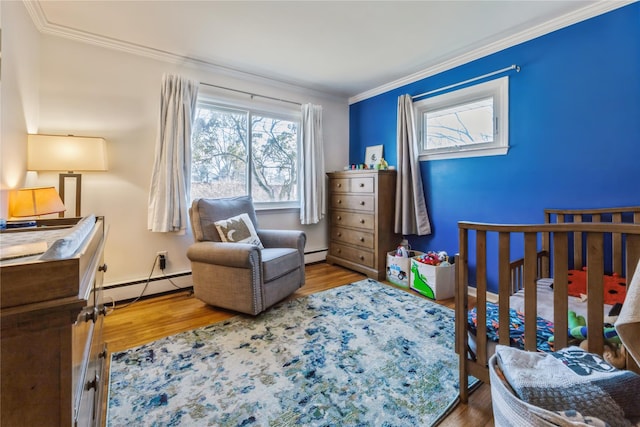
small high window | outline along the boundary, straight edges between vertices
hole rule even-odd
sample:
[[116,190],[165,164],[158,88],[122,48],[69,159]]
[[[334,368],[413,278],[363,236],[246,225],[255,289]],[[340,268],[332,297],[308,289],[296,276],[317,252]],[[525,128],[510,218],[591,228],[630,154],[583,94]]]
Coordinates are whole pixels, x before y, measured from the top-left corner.
[[431,160],[479,156],[504,155],[508,150],[508,77],[503,77],[495,80],[414,102],[415,113],[420,149],[420,160]]

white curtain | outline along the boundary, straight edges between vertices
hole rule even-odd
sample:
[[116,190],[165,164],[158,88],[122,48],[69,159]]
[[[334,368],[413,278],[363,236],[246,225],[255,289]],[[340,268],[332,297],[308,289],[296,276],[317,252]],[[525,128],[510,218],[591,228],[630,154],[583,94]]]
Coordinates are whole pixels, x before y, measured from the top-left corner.
[[323,142],[322,121],[322,106],[309,104],[305,104],[301,107],[302,117],[302,127],[301,136],[302,140],[301,173],[301,200],[300,219],[302,224],[317,224],[326,214]]
[[396,185],[395,232],[405,235],[426,235],[431,233],[431,227],[426,207],[419,162],[417,141],[412,99],[409,95],[403,95],[398,98],[397,129],[397,155],[398,169]]
[[158,133],[156,141],[155,158],[151,181],[148,208],[148,229],[154,232],[176,232],[182,234],[186,232],[187,222],[191,172],[191,127],[195,112],[199,83],[179,76],[164,74],[162,82],[160,112]]

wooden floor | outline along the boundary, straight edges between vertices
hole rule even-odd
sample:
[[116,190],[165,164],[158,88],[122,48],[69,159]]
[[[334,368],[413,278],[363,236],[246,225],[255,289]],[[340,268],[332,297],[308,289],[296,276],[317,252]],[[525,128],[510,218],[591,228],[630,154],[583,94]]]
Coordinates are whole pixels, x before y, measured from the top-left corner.
[[[180,332],[217,322],[235,316],[234,312],[214,308],[205,304],[185,290],[170,294],[144,299],[127,306],[117,306],[106,316],[103,333],[109,353],[120,351]],[[439,426],[494,426],[489,385],[484,384],[471,394],[468,404],[459,404]],[[325,263],[319,263],[306,266],[306,284],[289,298],[295,298],[350,283],[365,278],[365,276],[338,266],[332,266]],[[453,299],[438,302],[453,309]],[[108,375],[105,386],[105,398],[102,404],[106,406],[106,392],[108,388]]]

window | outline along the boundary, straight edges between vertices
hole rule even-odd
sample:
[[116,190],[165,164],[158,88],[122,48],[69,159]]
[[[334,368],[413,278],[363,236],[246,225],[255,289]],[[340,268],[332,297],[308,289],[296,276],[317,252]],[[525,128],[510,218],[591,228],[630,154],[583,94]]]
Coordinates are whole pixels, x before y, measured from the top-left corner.
[[272,206],[297,207],[299,199],[298,182],[298,132],[300,120],[299,113],[268,112],[230,106],[208,102],[198,102],[192,134],[192,156],[191,197],[195,199],[201,197],[212,198],[251,195],[256,205],[267,204]]
[[503,77],[491,81],[418,101],[414,105],[420,150],[420,160],[430,160],[479,156],[500,155],[506,154],[508,150],[508,77]]

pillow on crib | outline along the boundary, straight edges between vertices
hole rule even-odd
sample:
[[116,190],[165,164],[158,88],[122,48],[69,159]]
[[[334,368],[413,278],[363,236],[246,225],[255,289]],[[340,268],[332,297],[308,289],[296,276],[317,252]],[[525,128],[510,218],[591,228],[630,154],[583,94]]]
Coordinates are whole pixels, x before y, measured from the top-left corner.
[[[618,303],[622,304],[624,302],[627,290],[625,278],[621,277],[615,273],[612,275],[604,275],[603,279],[604,297],[604,303],[610,305]],[[586,284],[587,276],[586,267],[582,270],[568,270],[568,282],[567,291],[570,296],[578,297],[587,294]]]
[[551,353],[529,352],[505,346],[498,345],[496,351],[498,364],[509,384],[519,398],[532,405],[551,411],[575,410],[586,416],[596,417],[612,425],[630,425],[628,418],[640,417],[640,376],[630,371],[618,370],[614,368],[597,355],[585,351],[578,347],[570,347]]

